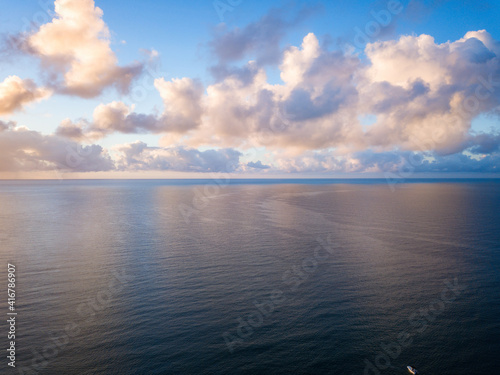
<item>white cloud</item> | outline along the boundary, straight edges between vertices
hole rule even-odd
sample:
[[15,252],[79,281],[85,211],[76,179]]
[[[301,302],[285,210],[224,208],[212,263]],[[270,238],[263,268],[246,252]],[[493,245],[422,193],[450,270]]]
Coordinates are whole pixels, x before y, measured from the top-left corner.
[[27,104],[48,98],[52,94],[51,90],[42,87],[37,87],[33,81],[25,78],[24,80],[17,76],[10,76],[0,83],[0,115],[8,115],[16,111],[23,109]]
[[366,51],[371,63],[366,69],[365,80],[360,87],[360,92],[366,112],[377,114],[378,122],[368,130],[366,136],[368,144],[389,147],[401,147],[405,149],[418,150],[425,144],[426,149],[444,152],[456,152],[467,136],[473,119],[480,114],[488,112],[498,106],[500,99],[500,86],[486,88],[483,84],[489,77],[500,75],[500,59],[498,55],[498,45],[486,31],[468,32],[465,37],[454,42],[436,44],[433,38],[427,35],[415,36],[405,36],[396,41],[379,42],[368,45]]
[[[335,148],[341,154],[372,148],[388,151],[395,148],[410,150],[433,150],[443,153],[458,152],[467,138],[473,119],[480,114],[494,110],[500,102],[500,83],[491,79],[500,74],[500,59],[496,54],[499,45],[486,31],[469,33],[458,41],[438,44],[428,35],[402,37],[397,40],[367,44],[366,51],[368,62],[364,63],[356,56],[321,48],[316,36],[311,33],[305,36],[301,48],[291,47],[285,51],[280,67],[283,84],[269,84],[265,71],[252,61],[242,68],[226,70],[222,80],[205,88],[196,80],[185,78],[168,81],[162,78],[155,80],[155,86],[163,100],[165,108],[161,116],[138,114],[121,102],[102,104],[95,110],[92,123],[86,125],[86,132],[95,137],[102,136],[115,131],[126,133],[143,132],[168,133],[161,142],[164,147],[180,140],[172,133],[184,135],[182,142],[191,147],[207,146],[248,148],[263,146],[274,149],[287,149],[289,153]],[[360,115],[376,115],[377,121],[365,129],[359,120]]]
[[142,65],[138,63],[123,67],[118,66],[117,58],[110,47],[110,32],[102,18],[103,12],[100,8],[96,7],[93,0],[55,0],[55,16],[50,23],[40,26],[39,30],[26,36],[22,44],[25,51],[40,58],[44,69],[48,69],[51,74],[50,81],[55,82],[54,86],[61,92],[88,98],[98,96],[107,86],[114,86],[122,92],[127,92],[131,82],[142,70]]
[[176,79],[166,82],[164,78],[154,80],[154,84],[164,102],[163,122],[168,125],[166,130],[182,133],[198,127],[200,123],[203,110],[201,101],[204,89],[202,84],[199,81],[188,78]]
[[51,171],[74,172],[107,171],[114,169],[114,163],[104,149],[98,145],[93,145],[83,146],[75,142],[53,135],[44,135],[38,132],[22,127],[15,128],[10,125],[10,129],[0,132],[0,171]]
[[[83,135],[99,138],[115,132],[132,133],[150,132],[164,135],[159,148],[149,147],[142,142],[121,146],[117,149],[121,156],[118,163],[120,169],[146,170],[213,171],[225,160],[239,160],[238,151],[264,146],[272,156],[266,166],[257,160],[247,161],[238,171],[257,170],[299,172],[379,172],[396,170],[416,154],[423,159],[414,169],[423,172],[438,172],[454,168],[458,170],[495,172],[495,165],[498,161],[498,136],[493,134],[473,135],[470,124],[478,115],[496,112],[500,103],[500,44],[484,30],[467,33],[462,39],[439,44],[429,35],[404,36],[396,40],[367,44],[365,60],[351,54],[324,49],[314,34],[306,34],[300,47],[290,47],[284,53],[280,67],[282,83],[270,84],[263,69],[256,60],[239,67],[218,67],[218,81],[204,88],[198,80],[187,78],[155,81],[155,86],[164,102],[164,112],[160,115],[135,114],[134,108],[121,102],[102,104],[95,109],[92,120],[75,123],[67,121],[60,125],[59,134],[77,138]],[[358,119],[368,115],[376,119],[373,124],[363,126]],[[215,147],[220,150],[198,151],[200,147]]]
[[180,147],[165,148],[157,147],[148,147],[146,143],[138,141],[133,143],[117,146],[114,149],[121,154],[117,161],[117,168],[123,170],[152,170],[192,172],[234,172],[239,166],[239,160],[241,153],[235,150],[230,149],[210,150],[202,151]]

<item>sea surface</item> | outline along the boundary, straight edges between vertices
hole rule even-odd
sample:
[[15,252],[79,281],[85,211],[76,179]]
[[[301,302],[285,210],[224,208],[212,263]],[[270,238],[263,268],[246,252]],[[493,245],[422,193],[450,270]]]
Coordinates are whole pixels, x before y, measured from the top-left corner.
[[[391,186],[384,180],[219,180],[114,180],[0,181],[0,290],[0,314],[1,374],[48,374],[52,375],[135,374],[407,374],[406,365],[413,365],[422,374],[457,375],[498,374],[500,346],[500,180],[411,180]],[[7,366],[7,268],[8,262],[16,266],[16,369]]]

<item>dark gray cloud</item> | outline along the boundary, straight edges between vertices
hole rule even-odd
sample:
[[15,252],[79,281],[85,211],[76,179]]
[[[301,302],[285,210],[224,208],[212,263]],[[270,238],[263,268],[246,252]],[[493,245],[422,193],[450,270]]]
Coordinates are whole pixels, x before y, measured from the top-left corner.
[[210,71],[217,82],[224,80],[226,78],[232,77],[239,81],[246,86],[252,84],[256,76],[259,71],[256,64],[248,64],[242,67],[238,67],[228,66],[224,64],[220,64],[210,68]]
[[474,154],[490,154],[499,151],[500,147],[500,134],[494,134],[482,133],[471,136],[470,139],[466,142],[466,146],[463,148],[468,148],[468,151]]
[[448,173],[452,172],[473,173],[499,173],[500,169],[500,154],[496,153],[477,159],[461,153],[456,153],[458,154],[449,155],[442,157],[437,157],[435,161],[425,161],[419,166],[415,167],[415,172],[431,172]]
[[461,153],[457,153],[443,156],[435,153],[429,153],[425,154],[406,151],[375,152],[371,150],[367,150],[354,155],[359,160],[360,164],[358,171],[363,172],[376,169],[382,172],[396,172],[403,171],[407,174],[420,173],[480,173],[500,173],[500,154],[497,152],[479,158]]

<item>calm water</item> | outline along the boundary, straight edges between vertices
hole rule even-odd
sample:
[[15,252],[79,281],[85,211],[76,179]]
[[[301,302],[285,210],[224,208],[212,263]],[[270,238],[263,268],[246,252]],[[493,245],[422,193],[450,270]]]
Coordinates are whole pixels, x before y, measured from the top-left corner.
[[[0,365],[0,373],[85,374],[407,374],[406,365],[413,365],[423,374],[497,374],[500,342],[500,181],[418,181],[397,185],[394,192],[382,181],[289,181],[283,184],[270,181],[235,181],[229,186],[219,187],[212,181],[0,181],[0,279],[6,289],[7,262],[16,264],[17,284],[17,368],[12,372],[5,358]],[[7,323],[2,319],[0,342],[2,350],[7,349]],[[1,314],[7,313],[6,294],[0,300]]]

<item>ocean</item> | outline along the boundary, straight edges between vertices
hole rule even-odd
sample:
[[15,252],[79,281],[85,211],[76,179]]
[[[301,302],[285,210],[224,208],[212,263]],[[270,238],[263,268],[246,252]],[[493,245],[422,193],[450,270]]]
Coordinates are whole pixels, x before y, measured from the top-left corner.
[[[7,364],[12,361],[4,355],[0,367],[1,374],[140,374],[408,374],[407,365],[415,367],[420,374],[461,375],[497,374],[500,343],[500,180],[409,180],[392,186],[384,180],[222,180],[124,180],[0,181],[0,278],[4,292],[0,300],[1,326],[0,347],[9,354],[10,312],[15,311],[15,369]],[[8,264],[15,278],[15,304],[8,304]]]

